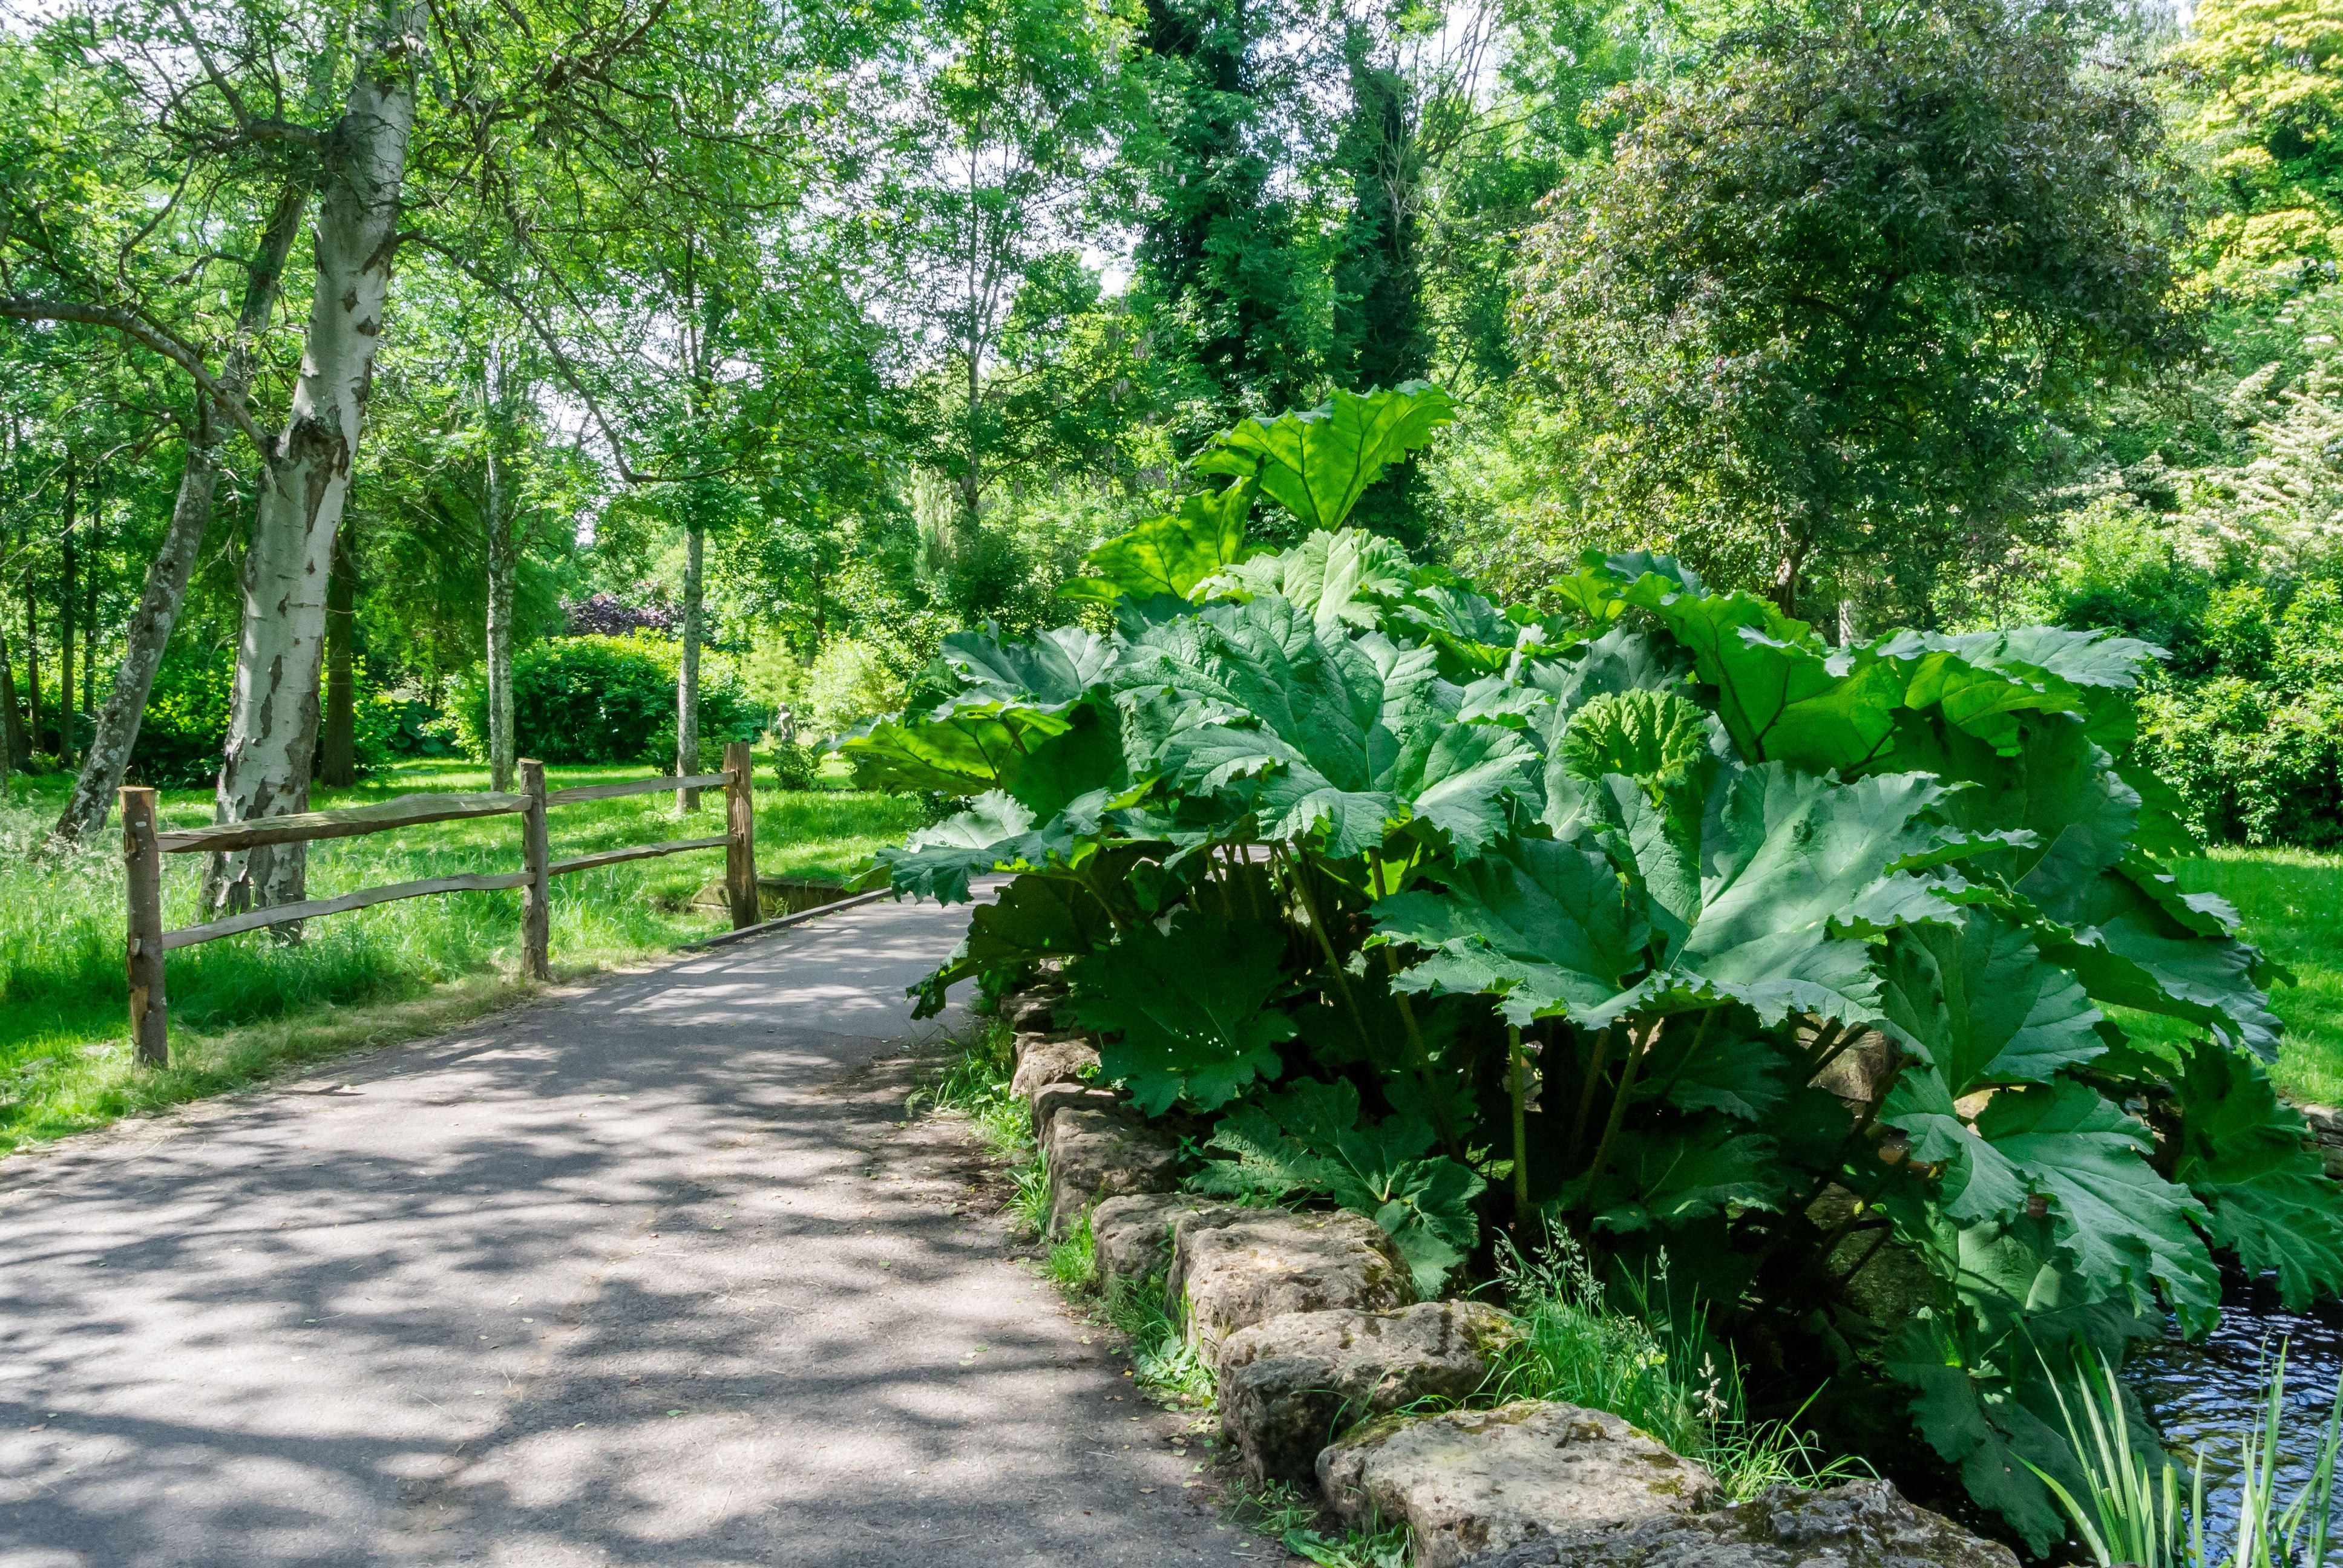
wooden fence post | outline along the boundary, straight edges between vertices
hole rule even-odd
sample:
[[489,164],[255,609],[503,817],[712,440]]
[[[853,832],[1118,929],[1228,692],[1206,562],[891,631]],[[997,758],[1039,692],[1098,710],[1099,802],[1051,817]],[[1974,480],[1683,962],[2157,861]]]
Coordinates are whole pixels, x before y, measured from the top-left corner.
[[118,790],[126,877],[126,963],[132,1035],[136,1059],[143,1065],[160,1068],[168,1062],[163,912],[160,877],[161,856],[156,835],[156,790],[126,786]]
[[761,920],[754,854],[753,768],[750,745],[744,741],[729,742],[725,749],[727,826],[727,890],[735,930],[758,923]]
[[522,887],[523,971],[528,979],[549,982],[549,858],[546,781],[542,761],[524,759],[518,765],[520,791],[528,800],[522,813],[524,870],[528,879]]

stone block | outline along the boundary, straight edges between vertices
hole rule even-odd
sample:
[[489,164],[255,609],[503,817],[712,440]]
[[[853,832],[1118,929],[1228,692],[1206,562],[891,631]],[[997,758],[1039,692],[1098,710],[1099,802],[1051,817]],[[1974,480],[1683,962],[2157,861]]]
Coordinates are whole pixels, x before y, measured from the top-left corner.
[[1475,1392],[1488,1374],[1492,1355],[1519,1334],[1513,1319],[1485,1304],[1442,1301],[1384,1312],[1342,1310],[1290,1313],[1232,1332],[1218,1349],[1218,1401],[1223,1432],[1256,1481],[1312,1479],[1318,1453],[1343,1429],[1431,1395],[1460,1401]]
[[1466,1568],[2017,1568],[2017,1559],[2008,1547],[1974,1535],[1946,1518],[1907,1503],[1888,1482],[1870,1479],[1813,1493],[1780,1486],[1749,1503],[1700,1513],[1660,1515],[1612,1531],[1580,1531],[1536,1539],[1470,1559]]
[[1208,1200],[1182,1192],[1136,1193],[1101,1201],[1091,1214],[1095,1273],[1101,1289],[1119,1283],[1138,1285],[1150,1278],[1168,1273],[1172,1254],[1172,1229],[1182,1213],[1220,1207]]
[[1049,1234],[1060,1240],[1070,1233],[1081,1213],[1101,1199],[1134,1193],[1169,1191],[1177,1185],[1179,1142],[1172,1134],[1137,1121],[1114,1110],[1076,1105],[1057,1109],[1043,1131],[1042,1147],[1050,1184]]
[[1296,1213],[1282,1210],[1222,1207],[1182,1215],[1175,1223],[1173,1256],[1167,1287],[1169,1298],[1179,1305],[1189,1340],[1212,1357],[1229,1334],[1282,1314],[1340,1309],[1383,1311],[1409,1305],[1414,1298],[1411,1276],[1387,1235],[1371,1220],[1353,1212]]
[[1086,1085],[1085,1070],[1095,1070],[1099,1058],[1095,1050],[1079,1040],[1040,1041],[1020,1050],[1011,1082],[1014,1093],[1031,1102],[1042,1089],[1058,1084]]
[[1614,1530],[1645,1520],[1695,1512],[1715,1501],[1717,1483],[1705,1469],[1648,1438],[1618,1416],[1559,1402],[1523,1401],[1492,1411],[1457,1412],[1428,1418],[1390,1416],[1323,1449],[1316,1464],[1321,1485],[1337,1513],[1353,1523],[1404,1521],[1413,1531],[1417,1568],[1455,1568],[1467,1560],[1564,1533]]

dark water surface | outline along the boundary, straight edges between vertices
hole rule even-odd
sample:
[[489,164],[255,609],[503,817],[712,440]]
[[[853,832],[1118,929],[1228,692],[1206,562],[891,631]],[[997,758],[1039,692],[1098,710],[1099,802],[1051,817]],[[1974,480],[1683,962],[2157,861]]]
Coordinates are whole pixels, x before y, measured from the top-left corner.
[[2207,1547],[2227,1544],[2234,1521],[2240,1435],[2264,1422],[2265,1374],[2284,1342],[2288,1360],[2278,1494],[2281,1507],[2308,1482],[2343,1366],[2343,1312],[2288,1313],[2268,1302],[2246,1302],[2225,1309],[2222,1324],[2207,1341],[2191,1345],[2174,1333],[2137,1352],[2123,1374],[2161,1427],[2170,1452],[2185,1467],[2193,1466],[2199,1447],[2205,1452]]

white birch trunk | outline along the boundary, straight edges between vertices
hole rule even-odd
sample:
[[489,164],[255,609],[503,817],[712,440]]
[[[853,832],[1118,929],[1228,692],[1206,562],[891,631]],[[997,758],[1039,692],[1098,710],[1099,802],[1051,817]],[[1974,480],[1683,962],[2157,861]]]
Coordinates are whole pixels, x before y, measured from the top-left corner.
[[[699,678],[702,629],[704,531],[688,527],[683,611],[683,645],[678,679],[678,719],[677,773],[679,778],[699,772]],[[678,812],[696,811],[699,807],[699,790],[679,789],[677,798]]]
[[[199,397],[197,418],[165,540],[150,566],[141,598],[125,630],[126,649],[77,780],[47,843],[54,849],[79,842],[103,828],[132,754],[147,700],[182,607],[193,568],[209,526],[222,463],[216,443],[222,437],[211,406]],[[251,346],[273,314],[286,263],[307,207],[307,183],[288,180],[265,228],[251,269],[234,341],[217,380],[227,395],[242,400],[249,387],[253,371]]]
[[512,619],[518,555],[508,519],[503,471],[499,462],[494,411],[490,411],[486,453],[486,500],[488,588],[486,646],[489,703],[489,746],[493,790],[506,792],[511,790],[517,759],[512,680]]
[[[417,0],[387,0],[374,46],[360,65],[336,128],[316,229],[316,284],[287,428],[264,475],[244,571],[244,611],[228,739],[215,800],[217,821],[242,821],[305,809],[318,725],[327,592],[334,540],[346,500],[387,297],[401,186],[414,118],[424,11]],[[214,910],[297,901],[305,895],[304,845],[268,846],[216,858],[206,879],[206,900]]]

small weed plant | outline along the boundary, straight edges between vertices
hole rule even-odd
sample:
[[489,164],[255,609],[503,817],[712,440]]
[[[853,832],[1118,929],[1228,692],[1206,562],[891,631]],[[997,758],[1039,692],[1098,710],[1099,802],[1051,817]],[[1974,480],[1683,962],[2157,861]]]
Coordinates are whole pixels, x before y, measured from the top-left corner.
[[1210,1405],[1217,1394],[1212,1367],[1188,1342],[1178,1322],[1164,1310],[1164,1278],[1159,1273],[1136,1283],[1120,1280],[1108,1289],[1102,1303],[1102,1317],[1131,1342],[1135,1381],[1141,1390],[1167,1402],[1198,1407]]
[[[1747,1420],[1739,1370],[1729,1357],[1720,1365],[1696,1315],[1689,1332],[1661,1332],[1647,1316],[1613,1306],[1576,1239],[1557,1231],[1534,1255],[1525,1255],[1502,1235],[1496,1240],[1500,1280],[1524,1332],[1499,1359],[1483,1397],[1555,1400],[1615,1413],[1674,1451],[1706,1464],[1732,1502],[1748,1501],[1778,1483],[1814,1487],[1865,1473],[1859,1462],[1825,1458],[1815,1441],[1788,1422]],[[1663,1252],[1655,1286],[1664,1293],[1667,1265]]]
[[1412,1543],[1404,1523],[1330,1533],[1319,1529],[1324,1512],[1314,1493],[1293,1483],[1280,1481],[1255,1487],[1243,1495],[1244,1520],[1254,1531],[1282,1544],[1289,1553],[1322,1568],[1407,1568]]

